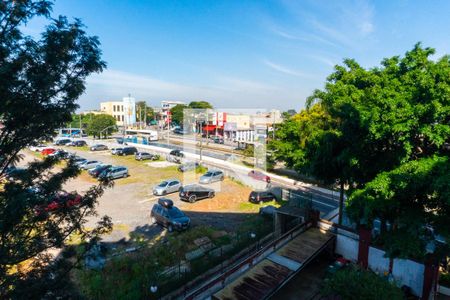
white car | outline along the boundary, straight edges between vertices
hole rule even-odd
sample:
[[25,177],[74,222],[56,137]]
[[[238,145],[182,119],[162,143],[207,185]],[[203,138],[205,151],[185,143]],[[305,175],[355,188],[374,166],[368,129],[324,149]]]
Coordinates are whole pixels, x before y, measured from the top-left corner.
[[28,148],[32,151],[39,152],[40,152],[46,148],[48,148],[50,147],[44,144],[36,144],[38,145],[33,145]]
[[87,170],[92,169],[102,164],[100,161],[92,160],[87,160],[86,162],[82,163],[79,167],[82,169]]

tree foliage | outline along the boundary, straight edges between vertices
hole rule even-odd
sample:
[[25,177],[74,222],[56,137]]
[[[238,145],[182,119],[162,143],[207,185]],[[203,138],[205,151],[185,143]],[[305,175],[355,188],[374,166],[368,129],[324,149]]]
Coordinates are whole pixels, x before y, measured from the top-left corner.
[[[307,110],[287,120],[277,132],[277,141],[273,141],[274,155],[299,171],[310,174],[326,182],[339,181],[343,192],[343,183],[349,184],[351,191],[363,188],[383,172],[388,172],[412,161],[438,156],[448,155],[445,145],[450,142],[450,72],[450,57],[446,55],[436,60],[429,59],[435,53],[434,49],[423,47],[417,43],[412,50],[407,52],[404,57],[397,56],[383,60],[380,67],[364,69],[355,60],[345,59],[343,66],[336,66],[334,72],[328,77],[323,90],[316,90],[307,102]],[[351,198],[349,204],[352,220],[359,224],[362,220],[369,226],[367,218],[372,219],[376,216],[385,222],[385,215],[393,212],[388,208],[382,213],[377,205],[360,205],[371,201],[368,197],[370,193],[355,192],[358,197]],[[316,118],[319,104],[324,118]],[[395,223],[402,223],[402,215],[395,215]],[[396,198],[388,198],[396,202],[394,206],[402,202]],[[427,218],[418,219],[425,227]],[[424,215],[427,206],[419,206]],[[389,236],[394,237],[397,232],[391,231]],[[381,204],[381,196],[374,203]],[[429,194],[417,196],[429,198]],[[414,211],[412,206],[404,209]],[[441,210],[444,206],[438,206],[436,210]],[[395,251],[391,251],[396,255],[400,254]]]
[[435,243],[436,235],[450,243],[450,161],[448,157],[439,157],[438,156],[410,161],[393,170],[380,173],[377,177],[366,185],[363,189],[357,190],[349,197],[348,213],[351,218],[363,224],[371,224],[377,218],[390,223],[393,228],[391,232],[382,231],[382,237],[387,254],[391,257],[401,257],[406,258],[411,257],[420,258],[425,255],[427,245],[432,242],[435,248],[439,248],[439,243]]
[[100,115],[95,115],[91,116],[90,120],[89,120],[87,128],[87,132],[89,135],[93,135],[95,137],[100,137],[101,139],[101,136],[105,137],[105,138],[116,130],[116,120],[113,116],[105,114],[98,114]]
[[147,123],[155,118],[155,114],[153,108],[149,106],[148,106],[146,101],[140,101],[136,102],[136,120],[139,122],[147,122]]
[[172,117],[172,122],[173,122],[179,125],[182,125],[184,120],[184,109],[212,109],[213,107],[209,102],[203,101],[193,101],[186,105],[182,104],[178,104],[171,109]]
[[[0,118],[2,125],[0,133],[0,176],[4,178],[5,169],[14,161],[18,159],[21,150],[41,139],[50,139],[57,129],[71,121],[71,115],[77,107],[76,100],[84,91],[86,78],[89,74],[102,71],[106,64],[101,59],[98,39],[85,33],[83,24],[78,20],[70,22],[64,17],[50,20],[51,2],[40,0],[0,1],[0,98],[2,102],[0,109]],[[2,183],[0,190],[0,298],[4,299],[55,298],[66,294],[67,273],[76,260],[52,259],[47,250],[55,248],[63,248],[69,235],[76,232],[85,240],[92,243],[111,226],[109,218],[103,217],[97,226],[89,231],[85,229],[86,218],[95,216],[96,199],[108,184],[105,182],[88,190],[82,197],[79,205],[64,207],[51,213],[37,213],[39,207],[45,207],[61,190],[64,183],[78,175],[79,171],[70,160],[62,169],[54,169],[57,159],[47,159],[30,163],[26,172],[22,172],[12,180]],[[21,34],[20,28],[35,16],[45,17],[50,22],[39,40]],[[62,258],[69,253],[64,251]]]
[[330,296],[330,299],[355,300],[363,299],[367,300],[390,299],[394,300],[397,299],[399,300],[404,299],[402,291],[394,284],[370,271],[360,269],[356,267],[348,267],[338,271],[329,278],[324,281],[324,285],[320,293],[325,296]]
[[213,107],[209,102],[205,101],[193,101],[189,103],[188,107],[192,109],[212,109]]
[[184,109],[190,108],[188,106],[181,104],[177,104],[170,110],[172,117],[172,122],[177,124],[179,125],[183,124],[183,123],[184,117],[183,119]]

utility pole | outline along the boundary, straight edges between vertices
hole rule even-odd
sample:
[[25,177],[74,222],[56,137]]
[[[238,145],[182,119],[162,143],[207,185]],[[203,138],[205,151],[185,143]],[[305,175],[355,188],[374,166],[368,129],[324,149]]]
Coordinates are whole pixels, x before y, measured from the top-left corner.
[[144,110],[144,120],[145,130],[147,127],[147,122],[146,118],[147,116],[146,109],[147,107],[145,103]]

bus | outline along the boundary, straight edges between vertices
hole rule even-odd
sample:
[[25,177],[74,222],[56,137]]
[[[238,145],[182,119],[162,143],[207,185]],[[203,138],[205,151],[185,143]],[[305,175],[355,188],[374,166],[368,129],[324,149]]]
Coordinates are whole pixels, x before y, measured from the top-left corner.
[[137,130],[128,129],[124,131],[127,136],[132,136],[138,138],[140,141],[141,139],[143,143],[155,141],[158,141],[158,132],[155,130],[141,130],[135,129]]
[[61,128],[59,129],[58,130],[58,136],[65,137],[82,137],[87,136],[85,133],[84,129],[76,128]]

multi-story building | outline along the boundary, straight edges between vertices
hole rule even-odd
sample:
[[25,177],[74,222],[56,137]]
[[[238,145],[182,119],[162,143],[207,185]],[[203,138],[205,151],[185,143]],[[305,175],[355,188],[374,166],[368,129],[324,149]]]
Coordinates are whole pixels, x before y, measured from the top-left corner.
[[265,139],[274,130],[272,125],[281,123],[283,121],[281,111],[276,110],[265,112],[258,112],[250,114],[248,113],[236,114],[228,113],[226,121],[224,125],[224,137],[225,139],[243,143],[252,143],[257,139],[261,138]]
[[166,101],[161,101],[161,108],[160,112],[161,120],[163,121],[163,125],[167,123],[169,113],[172,108],[177,105],[186,105],[186,103],[181,101],[176,101],[164,100]]
[[100,111],[106,114],[113,116],[116,120],[116,124],[120,126],[132,126],[136,121],[136,110],[135,99],[131,97],[124,97],[122,101],[116,101],[102,102],[100,105]]

